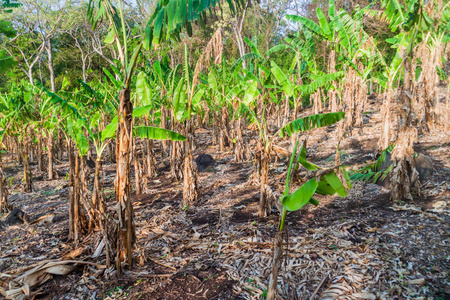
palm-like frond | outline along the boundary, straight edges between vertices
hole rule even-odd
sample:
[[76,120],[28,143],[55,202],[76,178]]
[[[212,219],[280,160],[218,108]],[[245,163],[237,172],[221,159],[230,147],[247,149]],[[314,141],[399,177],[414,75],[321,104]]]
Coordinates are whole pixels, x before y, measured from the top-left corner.
[[290,136],[294,133],[297,133],[303,131],[307,131],[312,129],[317,128],[328,126],[336,123],[345,117],[345,112],[337,112],[331,113],[318,114],[304,117],[293,121],[287,124],[281,128],[280,132],[280,136],[284,137],[286,134]]
[[299,90],[306,94],[313,94],[318,88],[326,86],[332,84],[333,81],[338,79],[344,76],[344,71],[339,71],[341,72],[337,72],[324,75],[317,78],[314,81],[307,85],[301,85],[297,87]]
[[385,21],[389,23],[389,27],[393,32],[397,30],[400,25],[406,22],[407,19],[405,14],[403,5],[397,0],[381,0],[382,8],[385,8],[385,11],[377,10],[368,10],[367,15],[381,21]]
[[[164,1],[159,1],[149,21],[145,30],[144,47],[148,50],[152,45],[157,45],[164,39],[172,38],[176,40],[180,40],[180,35],[185,29],[190,37],[192,33],[192,22],[198,21],[203,25],[206,21],[206,17],[207,13],[213,13],[213,9],[221,0],[166,0]],[[242,9],[242,8],[247,5],[247,0],[226,0],[232,13]]]
[[294,88],[295,90],[294,84],[290,81],[288,77],[274,61],[271,61],[271,69],[272,73],[275,77],[278,82],[282,87],[283,91],[289,96],[293,96],[294,94]]
[[236,68],[241,62],[245,60],[246,61],[250,61],[260,59],[262,59],[262,57],[256,53],[250,52],[245,54],[241,57],[234,62],[236,63],[233,63],[232,68]]
[[321,36],[325,36],[325,35],[321,28],[318,24],[311,20],[307,18],[302,16],[292,15],[287,15],[286,18],[291,21],[293,21],[299,23],[303,25],[314,33]]
[[266,56],[270,56],[270,55],[279,51],[288,50],[293,50],[293,47],[291,45],[285,44],[280,44],[271,48],[266,52]]
[[368,165],[361,169],[355,172],[351,172],[350,179],[353,181],[359,181],[357,180],[366,181],[371,181],[375,183],[379,180],[383,181],[388,175],[392,167],[392,164],[384,170],[381,169],[382,165],[385,161],[388,153],[391,153],[394,147],[394,143],[387,148],[383,150],[378,158],[375,163]]
[[133,128],[134,132],[134,136],[145,139],[163,140],[184,141],[186,140],[186,137],[176,132],[161,128],[148,126],[137,126]]
[[251,40],[246,37],[244,37],[244,39],[245,43],[249,46],[252,52],[259,56],[261,55],[257,46],[257,40],[255,36],[252,40]]

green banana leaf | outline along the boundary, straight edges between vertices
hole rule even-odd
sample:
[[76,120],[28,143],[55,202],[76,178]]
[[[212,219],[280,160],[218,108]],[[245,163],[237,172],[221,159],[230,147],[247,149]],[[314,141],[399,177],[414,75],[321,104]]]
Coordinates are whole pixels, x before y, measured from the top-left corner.
[[334,113],[330,113],[318,114],[304,117],[293,121],[285,125],[280,131],[280,136],[284,137],[286,134],[290,136],[294,133],[297,133],[303,131],[307,131],[312,129],[317,128],[328,126],[336,123],[345,117],[345,112],[336,112]]
[[156,127],[146,126],[137,126],[133,128],[133,132],[136,137],[148,139],[161,140],[186,141],[186,137],[178,133],[165,129]]
[[289,211],[295,211],[300,209],[311,201],[312,197],[316,191],[318,184],[314,177],[312,178],[293,193],[289,195],[281,197],[281,202],[284,208],[285,208]]

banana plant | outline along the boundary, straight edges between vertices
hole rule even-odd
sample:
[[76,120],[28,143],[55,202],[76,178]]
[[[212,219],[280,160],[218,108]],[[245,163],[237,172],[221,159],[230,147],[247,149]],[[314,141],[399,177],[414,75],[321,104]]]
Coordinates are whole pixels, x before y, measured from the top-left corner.
[[[285,224],[287,213],[298,210],[309,204],[317,206],[319,202],[313,198],[315,194],[326,195],[333,195],[338,194],[339,197],[345,197],[347,194],[346,186],[348,189],[352,188],[348,172],[340,166],[336,166],[332,168],[326,169],[307,161],[306,158],[306,137],[297,154],[298,141],[296,141],[290,160],[286,175],[285,189],[280,200],[283,207],[280,220],[278,232],[275,237],[272,266],[272,270],[269,279],[269,285],[267,295],[267,300],[272,300],[276,298],[278,273],[281,266]],[[297,132],[330,125],[341,119],[343,115],[336,115],[332,113],[326,117],[312,117],[300,119],[287,127],[281,129],[280,134]],[[307,170],[314,173],[311,177],[305,179],[305,182],[293,193],[290,192],[292,178],[297,164],[301,165]],[[341,172],[346,182],[342,183],[338,176],[338,172]]]
[[7,114],[1,123],[10,125],[7,126],[1,125],[5,130],[5,134],[14,137],[18,148],[19,158],[23,163],[23,183],[25,192],[32,192],[32,174],[30,166],[30,158],[29,156],[32,145],[32,141],[31,137],[34,126],[34,122],[37,118],[36,107],[34,98],[39,91],[33,86],[22,80],[18,85],[13,86],[11,93],[3,97],[3,108],[6,108]]
[[[328,90],[328,100],[331,113],[338,111],[341,104],[338,103],[339,94],[345,91],[344,85],[346,81],[352,81],[354,76],[352,72],[348,72],[350,67],[362,80],[361,85],[365,84],[374,64],[378,63],[382,58],[375,45],[375,43],[363,29],[362,20],[367,9],[361,9],[357,8],[351,16],[344,10],[336,11],[335,7],[334,0],[329,0],[328,11],[328,16],[319,8],[316,9],[317,19],[320,21],[317,23],[305,17],[292,15],[288,15],[287,18],[293,21],[300,23],[306,29],[305,36],[309,31],[327,43],[329,51],[327,74],[320,71],[309,62],[310,68],[313,72],[312,78],[316,81],[324,83],[328,80],[327,84],[319,84],[308,88],[309,92],[314,92],[315,88],[319,88],[318,93],[312,93],[315,106],[315,112],[317,113],[322,109],[319,103],[324,96],[323,89]],[[340,96],[341,101],[347,102],[351,101],[346,93]],[[364,64],[364,68],[358,67],[359,61]],[[348,115],[350,121],[352,116]]]
[[2,113],[0,113],[1,118],[0,123],[0,215],[9,212],[10,208],[8,202],[8,191],[7,186],[8,185],[4,184],[2,159],[3,149],[5,148],[3,142],[4,139],[7,135],[8,130],[14,120],[11,116],[10,112],[7,109],[9,105],[4,97],[0,97],[0,109]]
[[[433,15],[430,15],[426,6],[434,3],[413,0],[402,3],[396,0],[382,0],[381,4],[385,11],[370,10],[369,15],[377,19],[388,22],[390,29],[394,32],[400,31],[391,41],[397,49],[394,68],[395,72],[391,72],[391,80],[399,70],[404,79],[398,94],[398,104],[401,108],[398,118],[401,125],[398,129],[398,137],[392,155],[393,164],[391,172],[391,197],[395,200],[412,199],[411,190],[420,195],[420,185],[417,171],[413,165],[412,154],[414,153],[413,144],[417,137],[417,130],[413,125],[415,118],[414,104],[416,100],[410,95],[414,95],[414,64],[415,52],[419,44],[426,40],[430,33],[437,28],[447,28],[448,24],[439,25],[442,20],[449,20],[450,12],[450,5],[446,3],[429,10]],[[383,109],[388,112],[389,107]]]
[[[256,98],[260,97],[264,98],[264,94],[269,94],[271,89],[278,89],[289,95],[293,95],[295,88],[293,84],[275,63],[272,63],[272,73],[263,65],[259,63],[257,73],[259,77],[250,72],[251,66],[247,70],[243,70],[245,76],[237,75],[241,80],[241,88],[236,88],[231,95],[238,100],[257,127],[259,131],[259,145],[256,154],[255,161],[259,166],[258,170],[260,177],[260,184],[261,190],[259,208],[259,215],[264,218],[269,210],[267,198],[267,190],[269,166],[272,144],[277,134],[271,136],[267,129],[267,116],[265,115],[264,102],[262,106],[262,112],[256,114],[253,109],[257,104]],[[310,116],[294,120],[278,130],[278,131],[283,138],[286,133],[290,135],[295,132],[306,131],[314,128],[332,125],[343,118],[346,114],[342,112],[335,112],[337,113],[319,114]],[[274,86],[270,84],[276,79],[280,86]],[[226,101],[230,101],[230,96],[228,96]]]
[[[119,213],[118,211],[120,233],[117,238],[116,266],[119,273],[121,272],[121,264],[125,258],[128,265],[132,267],[133,222],[129,183],[130,171],[130,155],[132,148],[132,115],[133,107],[130,98],[130,86],[137,60],[142,49],[150,50],[152,46],[160,44],[164,38],[172,38],[178,40],[182,31],[186,29],[189,35],[192,31],[192,22],[205,20],[207,11],[211,12],[219,1],[193,1],[180,0],[159,1],[144,30],[143,38],[137,38],[133,40],[135,47],[130,57],[128,53],[128,45],[132,43],[127,28],[122,4],[122,0],[117,0],[117,9],[110,0],[89,0],[88,15],[95,29],[102,18],[109,21],[109,32],[105,42],[115,44],[119,54],[121,64],[122,82],[118,113],[116,187],[116,198],[118,203]],[[227,1],[233,13],[248,3],[243,0]]]
[[[183,73],[182,77],[179,81],[173,99],[173,117],[174,127],[179,122],[184,128],[184,132],[187,137],[182,150],[183,156],[183,206],[188,207],[197,201],[198,195],[198,184],[197,171],[193,162],[194,138],[195,131],[192,117],[197,111],[197,106],[205,91],[202,85],[198,84],[201,67],[204,58],[201,56],[196,63],[194,70],[191,72],[189,61],[189,56],[187,46],[185,45],[183,68]],[[178,157],[177,148],[181,145],[173,144],[172,160],[174,161]]]

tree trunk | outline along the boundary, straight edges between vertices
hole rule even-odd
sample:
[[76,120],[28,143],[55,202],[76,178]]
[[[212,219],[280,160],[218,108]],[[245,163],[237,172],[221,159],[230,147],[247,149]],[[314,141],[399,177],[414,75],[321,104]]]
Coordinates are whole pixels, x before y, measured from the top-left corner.
[[156,175],[155,158],[155,154],[153,150],[153,146],[154,144],[153,140],[149,140],[147,139],[145,143],[146,144],[147,154],[146,159],[147,157],[147,177],[150,178],[151,178]]
[[[446,131],[450,130],[450,105],[449,107],[450,101],[450,90],[448,89],[447,88],[446,101],[446,107],[444,111],[445,115],[445,129]],[[447,84],[450,85],[450,78],[449,81]]]
[[243,143],[241,127],[241,119],[239,118],[235,120],[234,119],[235,133],[236,133],[235,140],[235,158],[236,162],[240,162],[244,160],[244,154]]
[[281,126],[285,126],[289,121],[290,105],[289,97],[286,94],[285,99],[285,105],[284,110],[283,125]]
[[262,217],[266,217],[267,215],[268,210],[267,191],[266,186],[268,181],[269,163],[269,156],[266,152],[264,148],[262,148],[261,151],[261,156],[260,177],[260,195],[259,212],[259,216]]
[[53,133],[49,131],[48,130],[47,145],[48,163],[48,180],[52,180],[54,179],[53,174],[54,171],[53,166]]
[[95,227],[95,220],[96,214],[92,207],[92,205],[88,199],[88,195],[89,191],[88,186],[88,176],[89,178],[88,170],[86,164],[86,156],[80,156],[80,202],[84,207],[85,211],[88,216],[89,220],[88,227],[88,234],[92,233]]
[[381,133],[379,141],[379,147],[381,151],[385,149],[390,145],[391,141],[391,108],[392,110],[391,104],[393,96],[393,90],[389,87],[385,93],[385,97],[383,105],[381,110],[382,120]]
[[74,168],[75,166],[74,175],[74,185],[73,192],[74,190],[73,215],[73,237],[74,241],[78,242],[79,241],[80,221],[80,205],[79,207],[80,199],[80,187],[79,160],[79,156],[76,152],[75,155],[75,159]]
[[281,266],[283,252],[282,254],[283,239],[283,235],[282,231],[278,231],[275,238],[273,254],[272,266],[272,270],[269,279],[269,283],[267,295],[267,300],[273,300],[276,298],[277,292],[277,282],[279,270]]
[[[161,108],[161,128],[166,129],[168,128],[167,121],[167,115],[168,111],[163,105]],[[169,142],[171,142],[167,140],[163,140],[162,142],[161,140],[162,150],[162,157],[167,157],[167,156],[169,153]]]
[[136,195],[138,195],[142,194],[142,185],[141,170],[137,148],[136,141],[134,142],[133,151],[134,155],[133,159],[134,163],[135,179],[135,189]]
[[33,66],[35,65],[30,66],[28,67],[28,71],[27,75],[29,80],[32,86],[33,84],[34,86],[33,70]]
[[194,139],[194,128],[192,120],[188,120],[186,124],[186,128],[185,132],[186,136],[186,140],[184,146],[184,153],[185,155],[183,169],[183,206],[188,207],[197,201],[198,195],[198,190],[197,167],[196,169],[193,161],[192,150]]
[[132,115],[133,105],[130,99],[130,92],[127,88],[120,91],[120,102],[118,110],[118,119],[119,121],[117,130],[116,161],[117,161],[115,187],[117,203],[118,229],[117,242],[116,267],[120,275],[122,271],[122,263],[127,262],[129,267],[132,268],[132,248],[134,235],[133,212],[130,194],[130,172],[132,144],[132,128],[133,130]]
[[28,132],[24,138],[23,151],[23,158],[24,176],[24,180],[23,178],[24,184],[24,192],[28,193],[32,192],[32,185],[31,170],[29,160],[30,136],[29,138]]
[[101,164],[101,160],[97,159],[95,162],[95,167],[94,180],[92,196],[92,201],[91,199],[93,209],[96,210],[99,208],[100,198],[101,187],[100,180]]
[[100,179],[101,174],[102,170],[102,163],[99,157],[95,162],[95,166],[94,181],[91,205],[92,205],[91,209],[93,214],[93,222],[96,229],[103,230],[104,228],[103,222],[104,218],[103,214],[105,209],[103,208],[104,203],[104,199],[102,193],[102,185]]
[[114,147],[115,141],[113,140],[108,143],[108,153],[109,159],[111,163],[116,163],[116,159],[115,146]]
[[83,49],[80,49],[81,51],[82,66],[82,70],[83,82],[87,82],[86,72],[87,56],[85,56],[82,50]]
[[34,135],[34,131],[32,130],[30,130],[28,135],[29,139],[29,162],[32,163],[35,161],[34,144],[33,146]]
[[42,172],[43,168],[42,164],[43,160],[42,145],[42,129],[40,128],[38,129],[37,144],[37,148],[38,155],[37,153],[38,159],[38,171],[41,172]]
[[55,84],[55,75],[53,63],[52,43],[51,39],[48,39],[46,44],[46,48],[48,59],[48,67],[50,75],[51,88],[51,92],[55,92],[56,91]]
[[60,162],[63,158],[64,146],[64,141],[62,137],[61,132],[60,130],[57,130],[57,157]]
[[212,123],[213,127],[213,131],[212,144],[214,145],[218,145],[219,143],[219,136],[220,130],[219,119],[217,116],[218,113],[214,111],[213,112],[213,121]]
[[74,217],[74,203],[75,199],[74,190],[74,174],[75,164],[74,151],[73,146],[71,141],[69,141],[68,149],[69,167],[68,186],[69,184],[69,239],[73,239],[74,237],[74,227],[75,229],[74,222],[75,218]]
[[408,57],[404,62],[404,72],[405,70],[404,84],[400,91],[398,99],[398,109],[399,113],[398,120],[398,136],[393,150],[391,154],[393,162],[391,173],[391,196],[393,200],[397,201],[405,199],[412,200],[412,191],[419,195],[420,193],[420,184],[417,171],[413,164],[413,156],[414,152],[413,145],[417,140],[417,131],[412,124],[413,119],[412,108],[412,102],[410,98],[412,94],[412,84],[411,63]]
[[[181,180],[183,177],[183,159],[184,155],[183,154],[183,146],[182,142],[176,141],[172,141],[171,155],[170,159],[171,167],[171,173],[175,180]],[[181,132],[182,128],[180,124],[180,123],[175,122],[175,118],[176,117],[172,116],[172,131],[179,132]]]
[[[245,45],[244,40],[242,36],[243,23],[245,18],[246,13],[246,9],[245,8],[241,15],[236,15],[236,17],[233,26],[233,30],[235,35],[236,41],[238,48],[240,57],[244,56],[245,54]],[[246,69],[246,61],[242,59],[242,65],[243,69]]]
[[224,106],[222,109],[220,122],[221,126],[220,125],[219,142],[219,147],[220,151],[225,151],[225,148],[229,146],[230,141],[228,137],[230,131],[228,107]]
[[[337,95],[336,90],[330,90],[328,91],[329,103],[329,108],[331,112],[337,112],[339,108],[337,101]],[[336,67],[335,69],[336,63],[336,54],[335,50],[331,50],[330,52],[329,59],[328,71],[330,74],[336,72]],[[337,86],[336,81],[332,81],[333,85],[337,88]]]
[[8,193],[6,187],[6,185],[4,185],[3,174],[2,163],[2,159],[1,146],[0,149],[0,214],[6,213],[9,211],[8,198]]
[[207,129],[210,123],[210,109],[207,103],[205,101],[204,106],[204,108],[205,114],[202,120],[202,127],[206,129]]

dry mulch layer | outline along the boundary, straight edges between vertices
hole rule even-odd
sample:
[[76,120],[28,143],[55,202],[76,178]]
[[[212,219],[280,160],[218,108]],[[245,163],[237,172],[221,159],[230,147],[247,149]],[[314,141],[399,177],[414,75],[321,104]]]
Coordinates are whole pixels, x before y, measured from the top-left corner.
[[[221,152],[211,145],[211,131],[199,129],[196,134],[199,142],[196,153],[209,153],[218,161],[214,171],[199,173],[200,195],[198,203],[188,208],[181,207],[182,183],[171,179],[167,158],[158,167],[158,176],[151,178],[144,194],[133,196],[137,234],[134,268],[118,278],[112,269],[100,272],[96,264],[78,264],[66,275],[49,275],[48,280],[35,291],[29,291],[34,299],[263,299],[266,292],[271,265],[273,240],[280,219],[276,207],[267,218],[258,218],[259,187],[252,178],[253,166],[251,161],[236,163],[231,152]],[[279,278],[278,299],[450,299],[450,179],[450,141],[448,135],[439,131],[421,136],[416,150],[430,157],[436,170],[422,185],[423,197],[407,203],[394,203],[390,200],[389,191],[378,184],[356,182],[347,197],[318,197],[319,207],[308,207],[288,215],[284,258]],[[68,169],[67,162],[55,165],[62,178],[48,181],[45,173],[37,172],[34,164],[34,192],[27,194],[20,192],[21,166],[16,162],[8,161],[8,155],[3,167],[10,184],[10,203],[26,213],[26,223],[0,227],[0,276],[39,266],[48,261],[81,261],[104,264],[104,255],[93,257],[98,243],[93,236],[79,245],[68,241],[68,187],[64,177]],[[374,153],[379,132],[378,122],[379,114],[368,114],[363,134],[343,141],[340,147],[341,160],[347,164],[361,164],[375,159]],[[308,142],[308,155],[310,160],[322,166],[331,166],[334,162],[336,128],[316,130]],[[275,198],[282,193],[288,159],[281,157],[271,162],[270,187]],[[115,165],[105,162],[105,190],[111,210],[114,205],[113,186]],[[289,148],[290,140],[279,140],[281,147]],[[249,131],[245,133],[249,141],[255,133]]]

